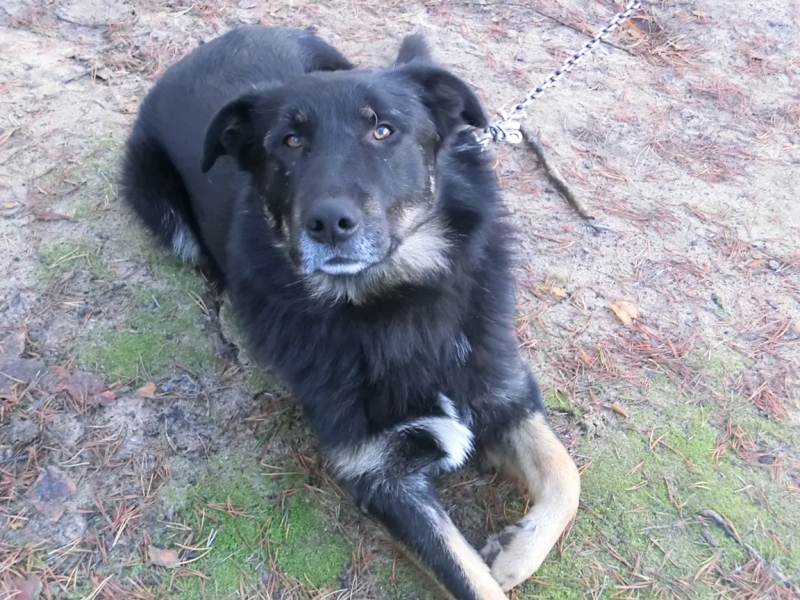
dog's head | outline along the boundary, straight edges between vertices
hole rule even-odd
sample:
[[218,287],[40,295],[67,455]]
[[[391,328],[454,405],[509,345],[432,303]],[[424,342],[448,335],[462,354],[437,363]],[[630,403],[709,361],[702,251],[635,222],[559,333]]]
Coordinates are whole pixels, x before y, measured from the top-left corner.
[[245,94],[222,108],[209,125],[206,135],[202,170],[207,173],[221,154],[234,157],[241,168],[253,174],[264,202],[265,217],[274,230],[276,241],[316,293],[357,301],[392,284],[420,282],[447,269],[447,239],[435,209],[437,154],[451,135],[465,125],[486,127],[486,117],[475,94],[461,79],[429,62],[427,47],[421,37],[406,38],[394,66],[380,70],[361,70],[307,74],[282,85],[264,87]]

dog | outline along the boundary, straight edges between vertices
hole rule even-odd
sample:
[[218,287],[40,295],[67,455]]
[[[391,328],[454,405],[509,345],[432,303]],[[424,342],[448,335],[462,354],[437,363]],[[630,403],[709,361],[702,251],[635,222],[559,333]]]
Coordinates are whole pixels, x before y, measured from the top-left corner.
[[[460,600],[499,600],[535,572],[577,512],[581,480],[574,462],[547,423],[539,386],[521,358],[513,330],[515,291],[511,271],[513,232],[505,220],[491,155],[474,133],[488,122],[478,97],[463,80],[434,63],[422,36],[405,37],[394,63],[383,69],[359,69],[311,31],[251,26],[236,29],[197,48],[166,71],[144,100],[126,145],[121,186],[123,197],[159,240],[179,258],[204,266],[227,293],[255,356],[294,391],[334,476],[355,504],[383,527],[440,585],[448,596]],[[441,504],[431,478],[462,465],[476,454],[523,480],[534,503],[520,521],[491,536],[480,554],[464,539]]]

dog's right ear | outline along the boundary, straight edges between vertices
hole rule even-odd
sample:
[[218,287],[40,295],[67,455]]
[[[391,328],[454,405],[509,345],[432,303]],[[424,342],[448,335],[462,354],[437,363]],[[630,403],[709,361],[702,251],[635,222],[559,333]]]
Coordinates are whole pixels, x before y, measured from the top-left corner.
[[393,66],[397,66],[414,62],[432,63],[432,57],[430,49],[423,35],[419,34],[414,34],[405,37],[402,43],[396,59]]
[[223,155],[229,155],[235,157],[241,163],[244,149],[252,145],[255,122],[255,114],[256,108],[265,101],[262,94],[248,93],[232,101],[223,107],[214,117],[206,130],[201,171],[206,174],[212,167],[218,158]]

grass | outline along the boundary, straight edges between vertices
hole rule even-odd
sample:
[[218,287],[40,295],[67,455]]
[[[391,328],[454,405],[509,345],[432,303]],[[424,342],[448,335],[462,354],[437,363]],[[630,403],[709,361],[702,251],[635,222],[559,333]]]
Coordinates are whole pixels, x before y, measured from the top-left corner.
[[[592,167],[574,171],[577,191],[598,184],[592,207],[619,239],[614,252],[598,261],[606,246],[593,244],[591,253],[572,254],[593,240],[567,220],[538,214],[527,232],[552,234],[531,251],[532,286],[530,306],[520,307],[529,349],[542,379],[557,386],[544,395],[556,426],[575,442],[570,447],[583,469],[582,507],[570,534],[528,585],[517,591],[517,598],[769,598],[738,583],[760,570],[740,545],[697,513],[712,509],[732,524],[742,539],[796,582],[800,581],[799,432],[791,411],[792,370],[797,366],[796,325],[791,324],[797,288],[795,248],[754,251],[750,240],[792,236],[774,223],[783,182],[759,196],[760,185],[738,185],[766,143],[777,143],[782,156],[793,147],[754,119],[744,85],[698,71],[702,84],[670,72],[700,61],[702,36],[691,28],[692,15],[652,7],[632,23],[648,35],[620,29],[621,41],[634,44],[633,53],[670,69],[656,72],[649,92],[655,109],[630,120],[637,83],[630,85],[632,102],[618,101],[616,114],[589,124],[578,140],[584,148],[564,155],[565,171],[585,153]],[[351,589],[348,597],[434,598],[431,584],[415,566],[374,535],[318,474],[267,477],[256,466],[280,455],[285,472],[308,469],[300,455],[313,445],[298,412],[281,398],[260,395],[261,413],[232,420],[216,455],[204,458],[138,434],[134,423],[126,422],[118,440],[143,442],[135,458],[149,465],[155,453],[163,453],[167,483],[152,497],[134,499],[142,483],[150,490],[149,472],[116,455],[115,408],[132,399],[121,392],[113,409],[98,408],[74,416],[89,431],[79,448],[62,449],[51,425],[72,409],[57,396],[12,406],[42,426],[38,443],[11,448],[3,490],[24,536],[36,536],[37,515],[24,500],[41,464],[81,464],[80,493],[100,497],[107,507],[101,515],[92,501],[80,506],[90,527],[80,547],[61,549],[42,543],[32,554],[1,546],[3,569],[40,573],[50,595],[69,598],[210,598],[319,597],[342,586],[343,572],[368,580],[370,596]],[[110,134],[79,136],[63,150],[43,135],[50,168],[29,188],[45,209],[75,221],[31,222],[40,259],[31,281],[20,282],[42,296],[48,328],[33,326],[27,350],[67,361],[76,353],[78,366],[115,378],[159,379],[188,368],[226,392],[247,398],[280,388],[269,374],[244,362],[222,377],[206,325],[200,278],[159,251],[118,201],[116,183],[123,127]],[[516,489],[466,475],[443,497],[475,544],[523,510]],[[109,27],[107,61],[127,91],[126,72],[152,78],[190,46],[180,35],[158,40],[128,20]],[[654,335],[628,333],[628,345],[613,344],[618,325],[605,305],[626,290],[650,306],[643,319]],[[162,548],[194,547],[181,556],[190,563],[175,571],[146,564],[142,554],[146,533]],[[168,20],[224,21],[224,12],[202,4],[177,6],[161,15]],[[634,161],[622,144],[606,159],[611,129],[627,122],[629,142],[644,150]],[[688,139],[682,116],[686,108],[723,129]],[[738,182],[718,212],[701,182]],[[550,357],[574,345],[572,372],[561,374]],[[787,409],[769,411],[757,403],[762,382]],[[57,26],[44,8],[29,15],[33,32]],[[121,495],[141,519],[121,528]],[[115,591],[129,579],[145,583],[151,595]],[[695,180],[676,180],[680,194],[669,195],[670,177],[689,173]],[[751,296],[765,298],[763,322],[757,320]],[[654,190],[651,177],[664,184],[663,207]],[[763,126],[766,137],[733,139]],[[630,198],[612,182],[628,179]],[[187,485],[186,471],[206,473]],[[142,95],[130,87],[126,105]],[[526,162],[523,177],[539,178]],[[687,232],[702,231],[696,246]],[[99,592],[99,585],[111,574],[115,579]],[[565,258],[553,272],[552,256]],[[97,439],[108,451],[89,447]],[[625,411],[610,410],[616,400]]]
[[215,364],[214,349],[208,334],[203,330],[204,310],[199,294],[203,292],[202,283],[191,269],[172,262],[151,263],[162,281],[168,281],[169,285],[132,285],[127,291],[125,316],[115,328],[93,330],[80,340],[77,346],[78,362],[83,368],[99,370],[113,378],[155,378],[164,377],[178,366],[188,370],[213,369]]
[[399,600],[411,598],[418,600],[433,600],[437,598],[435,586],[424,573],[413,564],[404,555],[378,557],[369,568],[377,581],[376,587],[391,598]]
[[101,260],[99,245],[86,240],[70,236],[43,243],[39,249],[39,266],[34,275],[34,287],[39,290],[43,290],[49,285],[70,272],[75,272],[91,281],[109,282],[113,280],[113,274]]
[[574,406],[569,396],[566,394],[556,389],[549,389],[543,395],[543,399],[546,407],[550,410],[556,409],[557,410],[572,410]]
[[[688,352],[681,360],[686,369],[703,373],[712,395],[686,398],[673,380],[657,372],[640,372],[637,379],[649,382],[643,403],[635,395],[622,397],[629,417],[616,418],[594,436],[581,436],[574,450],[584,459],[582,508],[561,554],[555,550],[531,582],[517,594],[521,600],[544,598],[571,599],[620,591],[690,598],[716,598],[720,592],[719,573],[737,572],[750,558],[740,545],[697,515],[708,508],[725,517],[750,545],[796,580],[800,575],[800,545],[792,533],[800,529],[795,498],[763,468],[751,464],[737,447],[718,455],[724,419],[739,425],[757,447],[775,447],[786,441],[797,444],[790,428],[761,416],[727,385],[732,377],[750,364],[737,353],[719,347]],[[212,552],[191,564],[203,577],[177,577],[170,585],[168,598],[231,597],[266,584],[286,588],[298,584],[302,590],[334,590],[355,553],[354,545],[340,533],[332,510],[297,475],[282,479],[279,484],[252,471],[255,458],[237,469],[213,464],[201,482],[186,490],[165,486],[160,495],[192,531],[192,543],[200,555],[210,539]],[[206,372],[215,365],[214,352],[203,326],[202,283],[193,271],[155,252],[147,258],[156,283],[131,285],[126,292],[125,316],[115,329],[91,331],[78,343],[78,363],[116,378],[165,376],[178,365]],[[374,588],[393,598],[435,598],[427,578],[407,559],[382,553],[360,570]],[[106,277],[99,253],[82,240],[64,240],[41,248],[42,265],[45,270],[84,269],[95,278]],[[586,415],[588,407],[560,388],[547,390],[544,403],[552,410]],[[272,413],[261,438],[269,438],[295,420],[291,410]],[[251,392],[275,388],[275,381],[257,369],[246,378]],[[591,389],[600,397],[616,388],[614,383],[593,382]],[[516,498],[505,503],[511,514],[518,510]],[[479,516],[483,508],[477,505],[464,509]],[[158,543],[172,545],[178,540],[165,536]]]
[[[337,590],[339,577],[352,557],[352,544],[333,527],[332,518],[315,499],[313,493],[302,487],[287,489],[273,482],[260,476],[248,467],[232,471],[229,464],[218,462],[200,482],[185,492],[186,501],[180,511],[202,548],[209,539],[212,552],[191,566],[209,578],[205,581],[199,578],[177,579],[175,598],[196,599],[203,589],[213,598],[223,598],[235,594],[244,586],[255,585],[261,579],[276,576],[273,572],[277,567],[281,578],[301,582],[316,589]],[[175,495],[174,489],[167,495]]]
[[[800,565],[800,546],[794,534],[800,527],[796,498],[788,494],[784,485],[729,453],[715,460],[719,431],[712,424],[715,408],[680,402],[680,393],[665,377],[658,377],[653,388],[653,403],[636,407],[628,420],[604,431],[602,437],[582,438],[576,452],[588,458],[582,477],[582,508],[567,542],[567,552],[543,566],[534,579],[541,584],[519,598],[584,598],[589,587],[597,592],[625,586],[655,593],[670,593],[687,598],[717,598],[718,591],[712,583],[718,568],[731,570],[747,562],[748,556],[739,544],[697,517],[700,511],[710,509],[725,517],[745,540],[769,560],[774,560],[796,579]],[[769,435],[770,426],[761,435]]]

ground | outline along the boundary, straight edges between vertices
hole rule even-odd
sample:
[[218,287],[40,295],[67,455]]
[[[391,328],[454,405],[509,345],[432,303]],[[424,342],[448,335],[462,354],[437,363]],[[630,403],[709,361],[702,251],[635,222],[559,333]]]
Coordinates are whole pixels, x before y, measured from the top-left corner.
[[[350,505],[329,477],[289,393],[227,341],[241,339],[224,303],[220,309],[201,276],[160,251],[118,199],[117,174],[122,145],[144,94],[166,67],[201,42],[241,23],[311,26],[361,66],[386,65],[406,32],[425,32],[439,60],[469,81],[492,112],[519,98],[571,54],[624,4],[619,0],[531,0],[526,3],[444,0],[392,3],[375,0],[287,1],[5,0],[0,8],[0,461],[0,581],[21,599],[218,598],[432,598],[426,578]],[[790,598],[800,596],[800,195],[799,3],[795,2],[662,1],[651,1],[591,56],[529,107],[527,124],[595,220],[587,223],[562,199],[524,146],[496,145],[497,171],[518,237],[518,334],[527,359],[544,386],[553,425],[582,469],[582,505],[573,526],[535,577],[511,595],[516,598]],[[474,545],[523,512],[526,501],[517,485],[472,466],[439,482],[445,504]]]

